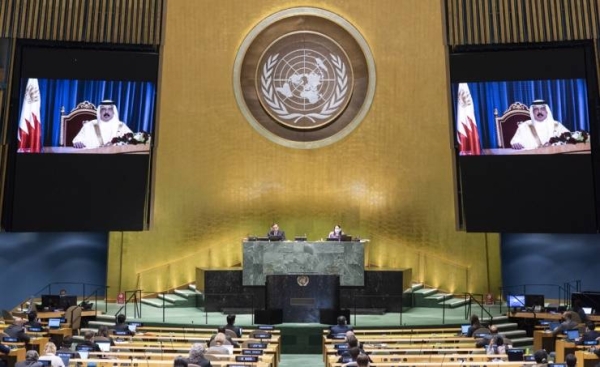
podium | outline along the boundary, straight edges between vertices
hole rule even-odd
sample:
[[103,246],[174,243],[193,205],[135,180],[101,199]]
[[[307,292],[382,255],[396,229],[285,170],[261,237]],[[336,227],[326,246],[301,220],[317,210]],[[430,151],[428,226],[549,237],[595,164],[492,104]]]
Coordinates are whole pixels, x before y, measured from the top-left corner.
[[283,322],[297,322],[320,323],[320,316],[323,310],[329,310],[334,312],[339,310],[340,280],[339,275],[305,274],[286,274],[284,275],[268,275],[266,278],[266,306],[268,310],[281,310]]

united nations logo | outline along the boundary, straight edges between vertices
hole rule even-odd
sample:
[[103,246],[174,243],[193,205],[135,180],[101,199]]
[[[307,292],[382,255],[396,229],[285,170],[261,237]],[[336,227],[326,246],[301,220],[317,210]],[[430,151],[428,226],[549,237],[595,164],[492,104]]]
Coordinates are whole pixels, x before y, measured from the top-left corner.
[[291,8],[275,14],[264,20],[251,31],[244,41],[237,56],[234,71],[234,89],[237,101],[244,116],[260,134],[277,143],[296,148],[313,148],[328,145],[348,135],[362,121],[370,106],[374,93],[375,75],[372,57],[368,46],[360,34],[349,22],[337,15],[322,9],[310,8]]
[[307,286],[309,282],[309,277],[305,275],[302,275],[297,277],[297,284],[302,287]]
[[349,61],[343,49],[335,42],[322,34],[311,32],[295,32],[278,40],[268,48],[260,62],[259,78],[257,78],[257,89],[261,104],[270,115],[279,122],[292,128],[303,129],[314,129],[319,128],[333,121],[346,107],[352,94],[353,76]]

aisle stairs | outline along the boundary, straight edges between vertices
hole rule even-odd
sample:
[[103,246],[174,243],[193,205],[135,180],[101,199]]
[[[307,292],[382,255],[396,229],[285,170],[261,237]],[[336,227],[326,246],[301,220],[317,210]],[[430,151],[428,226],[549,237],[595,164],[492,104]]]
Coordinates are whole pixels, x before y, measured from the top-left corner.
[[202,307],[204,304],[204,298],[202,293],[196,289],[196,284],[189,284],[186,288],[176,289],[171,292],[158,294],[156,297],[147,297],[142,299],[141,302],[146,305],[158,308],[195,307]]

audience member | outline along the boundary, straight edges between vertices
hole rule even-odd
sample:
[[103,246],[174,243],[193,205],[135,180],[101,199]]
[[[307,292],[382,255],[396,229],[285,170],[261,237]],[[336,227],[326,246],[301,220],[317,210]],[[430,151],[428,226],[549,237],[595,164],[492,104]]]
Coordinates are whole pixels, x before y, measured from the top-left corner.
[[504,340],[501,336],[497,335],[496,337],[491,340],[485,353],[489,355],[506,354],[506,347],[504,344]]
[[478,316],[474,314],[473,314],[470,319],[470,326],[467,332],[466,336],[469,337],[473,337],[474,332],[478,329],[484,327],[481,323]]
[[577,363],[577,359],[576,356],[570,353],[566,355],[565,360],[567,367],[575,367]]
[[29,328],[43,328],[43,325],[38,321],[37,316],[37,312],[35,311],[30,311],[27,315],[28,321],[23,325],[28,327]]
[[18,342],[30,343],[30,336],[26,334],[25,328],[23,326],[24,320],[20,318],[16,318],[11,325],[4,329],[4,333],[13,338],[17,338]]
[[[353,331],[350,331],[346,332],[346,341],[348,345],[348,350],[343,351],[340,356],[338,363],[344,363],[344,361],[348,361],[351,357],[349,350],[355,347],[359,349],[359,354],[365,354],[366,356],[366,353],[362,348],[358,340]],[[369,362],[372,362],[369,356],[367,355]]]
[[71,358],[81,358],[78,352],[77,352],[72,349],[73,345],[73,338],[70,336],[65,336],[62,341],[61,348],[57,350],[57,353],[69,353],[71,354]]
[[173,367],[188,367],[188,361],[184,358],[180,356],[179,356],[174,359]]
[[576,344],[580,345],[584,344],[585,341],[589,341],[600,340],[600,332],[595,331],[595,323],[592,321],[588,321],[586,324],[586,331],[576,342]]
[[205,345],[201,343],[196,343],[192,345],[192,346],[189,352],[189,356],[187,360],[188,364],[195,364],[201,367],[211,367],[211,363],[204,355],[206,351]]
[[573,311],[565,311],[563,314],[562,318],[564,321],[551,332],[555,336],[565,333],[568,330],[574,329],[578,327],[578,323],[576,322],[572,319],[573,315]]
[[99,326],[98,331],[95,337],[94,338],[95,341],[108,341],[110,342],[110,346],[115,346],[115,344],[114,340],[110,335],[108,327],[106,325],[103,325]]
[[37,351],[33,350],[30,350],[26,352],[25,360],[15,363],[14,367],[42,367],[42,363],[38,361],[39,359],[39,355]]
[[227,340],[225,334],[221,333],[218,333],[215,337],[212,343],[214,343],[206,350],[205,354],[231,354],[231,350],[230,349],[225,347]]
[[39,358],[39,360],[50,360],[51,362],[51,366],[54,367],[65,367],[63,361],[60,357],[56,356],[57,349],[55,344],[52,342],[48,342],[46,345],[44,352],[44,355]]
[[92,348],[94,352],[100,352],[101,350],[99,346],[95,343],[94,338],[94,333],[91,331],[86,331],[84,335],[84,340],[80,343],[77,345],[83,345],[88,346]]
[[118,331],[123,332],[123,331],[128,332],[126,333],[130,335],[134,335],[134,333],[130,330],[128,325],[126,322],[126,316],[123,314],[119,314],[116,319],[116,322],[114,327],[114,331]]
[[357,367],[368,367],[370,362],[369,356],[365,354],[361,354],[357,357],[356,362]]
[[233,331],[236,334],[238,338],[243,336],[242,335],[242,328],[235,325],[236,315],[234,314],[229,314],[226,318],[227,323],[224,327],[225,329]]
[[224,344],[227,345],[233,345],[234,348],[239,348],[240,346],[239,342],[234,341],[232,337],[226,334],[226,330],[224,325],[223,327],[221,327],[217,328],[217,333],[213,334],[210,339],[208,343],[209,347],[213,342],[216,336],[220,333],[224,334],[226,338],[227,343]]
[[348,331],[349,331],[353,330],[352,326],[347,324],[346,318],[342,315],[337,318],[337,325],[334,325],[330,327],[330,331],[328,337],[332,338],[337,335],[344,334]]
[[350,357],[350,362],[346,359],[343,360],[345,364],[342,366],[347,367],[356,367],[357,365],[357,358],[359,357],[360,353],[360,349],[357,347],[353,347],[348,349],[348,353]]
[[540,367],[547,367],[548,361],[548,355],[546,351],[542,349],[543,350],[539,350],[534,353],[534,359],[536,363],[535,366]]

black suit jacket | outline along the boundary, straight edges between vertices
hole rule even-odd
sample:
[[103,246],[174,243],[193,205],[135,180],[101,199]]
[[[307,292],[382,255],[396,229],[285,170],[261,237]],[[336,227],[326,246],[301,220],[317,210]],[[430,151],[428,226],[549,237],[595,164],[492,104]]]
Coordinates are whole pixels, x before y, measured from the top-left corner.
[[275,236],[280,236],[282,240],[286,240],[285,232],[281,230],[280,230],[276,233],[273,231],[269,231],[267,235],[268,237]]

